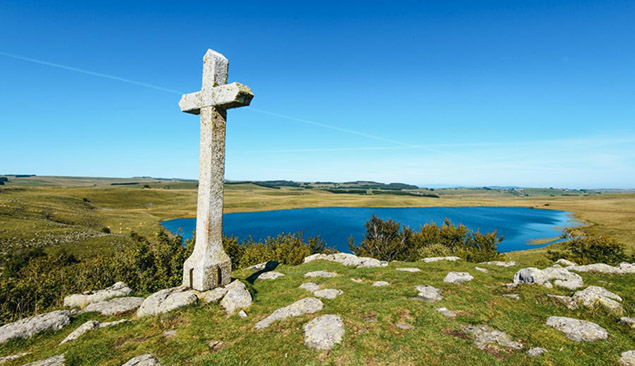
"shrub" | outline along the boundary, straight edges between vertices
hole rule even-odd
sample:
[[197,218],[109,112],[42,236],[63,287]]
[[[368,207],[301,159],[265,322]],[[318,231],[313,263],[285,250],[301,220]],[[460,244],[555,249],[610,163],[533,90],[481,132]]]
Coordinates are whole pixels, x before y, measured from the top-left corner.
[[555,261],[560,258],[564,258],[575,262],[579,264],[604,263],[611,264],[616,264],[629,260],[628,256],[626,255],[624,245],[620,244],[616,239],[606,235],[597,235],[585,233],[579,229],[571,228],[565,228],[561,237],[567,241],[564,244],[565,248],[564,251],[554,251],[550,250],[546,253],[548,258]]

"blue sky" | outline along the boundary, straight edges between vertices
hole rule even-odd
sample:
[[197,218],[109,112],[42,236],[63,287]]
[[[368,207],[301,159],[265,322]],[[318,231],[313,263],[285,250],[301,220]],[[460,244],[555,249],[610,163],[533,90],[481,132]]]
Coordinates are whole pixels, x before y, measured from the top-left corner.
[[301,1],[275,2],[43,1],[5,0],[0,3],[0,173],[32,173],[40,175],[198,177],[199,117],[179,112],[179,93],[200,90],[203,53],[211,47],[230,59],[229,80],[248,84],[256,94],[251,107],[228,111],[226,178],[237,180],[290,179],[308,181],[372,180],[427,185],[506,185],[587,188],[635,188],[635,3],[631,1],[514,1]]

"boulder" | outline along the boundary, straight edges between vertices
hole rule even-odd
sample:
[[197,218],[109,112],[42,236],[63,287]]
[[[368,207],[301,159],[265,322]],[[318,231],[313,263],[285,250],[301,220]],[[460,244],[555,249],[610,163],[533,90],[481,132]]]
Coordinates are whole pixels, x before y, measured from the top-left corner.
[[346,253],[336,253],[332,254],[314,254],[304,258],[304,263],[308,263],[315,260],[323,260],[335,262],[348,266],[354,266],[358,268],[367,268],[384,267],[388,266],[388,262],[384,261],[380,261],[376,259],[368,257],[358,257],[352,254]]
[[319,299],[310,297],[299,300],[288,306],[276,310],[271,314],[257,323],[255,326],[256,330],[267,328],[275,321],[291,317],[296,317],[305,314],[311,314],[322,310],[323,304]]
[[608,332],[600,326],[594,323],[587,321],[564,317],[553,316],[548,318],[546,324],[564,333],[568,339],[580,342],[583,341],[593,341],[608,338]]
[[506,262],[502,261],[491,261],[487,262],[483,262],[479,264],[486,265],[493,265],[497,266],[506,267],[516,266],[518,264],[514,261],[510,261]]
[[457,316],[457,313],[453,311],[451,311],[444,307],[440,307],[442,308],[437,308],[436,311],[447,317],[453,318]]
[[309,272],[304,275],[304,277],[311,278],[319,277],[328,278],[336,277],[337,275],[338,274],[333,272],[319,271],[312,271],[314,272]]
[[415,268],[405,267],[403,268],[396,268],[397,271],[411,272],[412,273],[418,272],[422,271],[418,268]]
[[548,282],[548,278],[547,274],[543,271],[539,269],[532,267],[528,267],[530,268],[525,268],[518,271],[516,273],[514,276],[513,281],[514,284],[520,284],[524,283],[529,284],[536,284],[543,285]]
[[259,280],[273,280],[283,276],[285,276],[285,275],[279,272],[273,271],[268,271],[270,272],[265,272],[261,274],[256,278]]
[[219,302],[226,294],[229,290],[225,287],[217,287],[215,288],[198,294],[198,298],[204,302],[205,303]]
[[11,339],[18,338],[29,338],[32,336],[41,332],[50,330],[55,331],[59,330],[70,323],[70,311],[54,311],[47,313],[38,315],[22,319],[18,321],[6,324],[0,327],[0,344],[5,343]]
[[388,286],[391,284],[385,281],[376,281],[374,282],[373,282],[372,286],[377,287],[381,287]]
[[64,354],[60,355],[59,355],[48,358],[44,360],[37,361],[22,365],[25,366],[64,366],[65,364],[65,358]]
[[306,282],[308,283],[303,283],[303,284],[299,286],[299,288],[312,292],[318,291],[320,286],[312,282]]
[[432,302],[443,300],[443,296],[441,296],[442,290],[428,285],[417,285],[416,288],[418,292],[418,298],[425,301]]
[[143,354],[145,355],[138,356],[131,359],[121,366],[159,366],[161,365],[159,361],[151,354]]
[[90,304],[83,309],[80,313],[91,312],[99,312],[100,314],[108,316],[113,315],[118,315],[129,312],[136,309],[141,306],[145,299],[140,297],[121,297],[99,302]]
[[168,312],[176,309],[185,306],[195,303],[198,299],[194,291],[188,289],[187,287],[181,286],[173,288],[165,289],[156,292],[145,299],[137,311],[137,316],[140,317],[155,315]]
[[466,272],[449,272],[444,279],[444,282],[449,283],[461,284],[460,283],[471,281],[475,278],[468,273]]
[[82,308],[90,304],[104,301],[116,297],[128,296],[133,291],[123,282],[118,282],[111,286],[102,290],[92,291],[88,291],[81,294],[76,294],[70,295],[64,298],[64,307],[78,307]]
[[308,347],[320,350],[331,350],[336,344],[340,344],[345,331],[343,322],[340,316],[328,314],[318,317],[305,324],[303,328],[304,332],[304,344]]
[[629,317],[623,317],[621,318],[620,319],[620,323],[624,325],[630,326],[631,328],[635,328],[635,318]]
[[535,347],[530,349],[526,352],[528,356],[534,358],[538,357],[543,354],[549,351],[546,350],[546,349],[538,347]]
[[324,289],[313,292],[314,296],[320,298],[333,299],[342,294],[343,294],[343,291],[335,289]]
[[627,263],[623,263],[616,267],[601,263],[595,263],[597,264],[582,265],[578,265],[569,267],[568,269],[573,271],[580,272],[596,272],[601,273],[616,274],[635,273],[635,265]]
[[478,348],[483,349],[490,345],[495,345],[516,350],[522,349],[522,344],[511,339],[507,333],[494,329],[486,325],[479,325],[477,326],[463,326],[462,329],[465,333],[471,335],[475,344]]
[[628,350],[630,351],[623,352],[620,357],[619,361],[622,366],[635,366],[635,350]]
[[622,302],[622,298],[616,294],[613,293],[600,286],[590,286],[581,291],[577,291],[572,297],[573,301],[580,305],[590,308],[599,305],[603,306],[612,311],[618,313],[622,313],[622,305],[619,303]]
[[462,259],[460,257],[452,256],[448,256],[446,257],[431,257],[425,258],[422,260],[426,263],[428,263],[440,261],[457,261]]
[[583,287],[584,283],[582,277],[579,275],[571,272],[564,268],[556,267],[545,268],[543,271],[546,274],[548,281],[556,280],[554,282],[555,286],[563,287],[568,289],[573,290]]
[[8,356],[0,357],[0,364],[15,360],[30,354],[31,353],[20,353],[11,355]]
[[225,287],[228,291],[219,304],[225,309],[228,316],[232,315],[236,311],[240,309],[245,309],[252,305],[252,298],[244,283],[238,280],[235,280]]

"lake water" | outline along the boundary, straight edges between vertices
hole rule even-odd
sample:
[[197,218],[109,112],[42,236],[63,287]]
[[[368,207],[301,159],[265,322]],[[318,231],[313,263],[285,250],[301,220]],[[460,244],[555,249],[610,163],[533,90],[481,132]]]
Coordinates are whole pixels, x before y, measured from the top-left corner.
[[[559,237],[563,226],[575,226],[580,224],[572,220],[570,213],[563,211],[514,207],[435,207],[413,208],[352,208],[332,207],[330,208],[311,208],[225,214],[223,222],[224,235],[235,235],[240,239],[247,238],[251,235],[256,241],[283,233],[304,232],[304,238],[319,235],[329,246],[333,246],[342,252],[350,252],[348,245],[348,237],[353,236],[356,243],[360,243],[364,236],[366,222],[373,214],[385,220],[392,219],[415,230],[424,224],[434,222],[440,225],[447,216],[455,225],[461,223],[474,231],[479,230],[483,233],[498,231],[498,235],[503,235],[504,239],[498,250],[504,252],[537,248],[545,245],[528,245],[529,240]],[[172,233],[181,235],[185,238],[191,238],[196,224],[196,218],[181,218],[161,222],[163,226]]]

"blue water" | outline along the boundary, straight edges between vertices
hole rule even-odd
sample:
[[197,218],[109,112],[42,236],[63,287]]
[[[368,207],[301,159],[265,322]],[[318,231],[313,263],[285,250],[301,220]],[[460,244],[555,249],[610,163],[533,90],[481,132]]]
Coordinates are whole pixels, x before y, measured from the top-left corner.
[[[505,238],[499,247],[499,252],[504,252],[538,248],[542,246],[528,245],[528,240],[558,237],[564,226],[574,226],[580,224],[572,220],[570,213],[564,211],[511,207],[436,207],[414,208],[350,208],[333,207],[329,208],[311,208],[224,214],[223,227],[224,235],[233,235],[241,239],[247,238],[251,235],[256,241],[283,233],[304,232],[304,238],[319,235],[329,246],[333,246],[342,252],[350,252],[348,245],[348,237],[353,236],[357,244],[363,240],[366,222],[373,214],[385,220],[392,219],[413,229],[417,229],[424,224],[434,222],[440,225],[447,216],[455,225],[461,223],[474,231],[479,230],[483,233],[496,231]],[[196,222],[196,218],[183,218],[164,221],[163,226],[174,234],[179,234],[188,239],[192,237]]]

